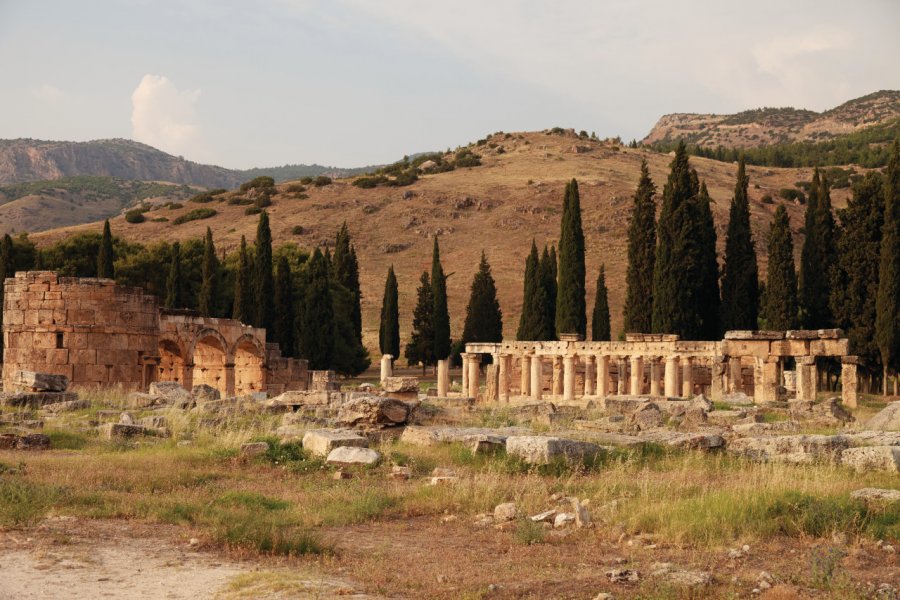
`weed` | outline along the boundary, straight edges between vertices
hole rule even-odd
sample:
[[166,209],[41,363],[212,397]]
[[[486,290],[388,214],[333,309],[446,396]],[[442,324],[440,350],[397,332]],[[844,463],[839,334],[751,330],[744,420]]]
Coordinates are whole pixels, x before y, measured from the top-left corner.
[[527,545],[531,545],[543,542],[545,532],[543,524],[535,522],[530,519],[520,519],[517,523],[515,531],[515,539],[520,543]]
[[840,562],[846,554],[842,549],[834,547],[816,548],[812,553],[810,559],[810,568],[813,581],[818,585],[826,588],[830,586],[834,578],[835,572],[840,567]]
[[34,524],[43,517],[46,512],[58,499],[61,494],[61,488],[24,481],[18,476],[9,477],[5,476],[0,481],[0,525],[11,526],[21,526]]

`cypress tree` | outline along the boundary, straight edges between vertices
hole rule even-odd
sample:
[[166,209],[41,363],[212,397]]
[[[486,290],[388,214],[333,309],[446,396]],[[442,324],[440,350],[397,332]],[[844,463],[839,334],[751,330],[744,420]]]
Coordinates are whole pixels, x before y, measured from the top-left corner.
[[253,325],[267,329],[267,340],[272,340],[272,330],[274,323],[274,291],[272,245],[272,238],[267,211],[263,211],[260,215],[256,235],[254,277],[254,296],[253,300],[255,309]]
[[202,281],[198,301],[198,307],[201,314],[205,316],[216,316],[216,301],[218,290],[219,265],[211,230],[208,226],[204,242],[204,251],[202,263]]
[[598,276],[596,297],[592,315],[591,336],[592,341],[609,341],[611,337],[610,314],[608,299],[608,292],[605,279],[605,267],[601,264]]
[[105,220],[97,260],[97,278],[114,278],[114,253],[109,219]]
[[171,246],[169,270],[166,285],[166,294],[165,307],[170,309],[181,308],[184,306],[183,288],[180,259],[180,244],[176,242]]
[[876,341],[881,357],[883,372],[883,392],[887,395],[887,377],[889,370],[896,370],[898,357],[900,357],[900,141],[895,140],[885,174],[884,185],[884,215],[880,253],[878,290],[876,301]]
[[4,343],[2,334],[5,279],[14,274],[12,238],[6,233],[0,241],[0,363],[3,362]]
[[405,356],[410,366],[421,363],[423,367],[423,373],[426,366],[435,364],[434,351],[434,320],[433,316],[434,308],[433,288],[427,270],[420,276],[420,284],[417,290],[417,301],[413,315],[413,329],[411,333],[410,340],[405,349]]
[[359,267],[355,249],[352,245],[346,222],[344,222],[336,237],[335,250],[332,259],[333,271],[332,275],[334,280],[344,286],[351,293],[350,317],[352,322],[355,339],[361,344],[362,338],[361,303],[361,291],[359,277]]
[[442,360],[449,357],[451,348],[451,339],[450,320],[447,303],[446,278],[440,260],[440,254],[437,236],[434,236],[431,282],[433,290],[433,299],[434,303],[433,316],[434,356],[435,360]]
[[326,370],[332,368],[335,337],[334,332],[335,328],[332,297],[327,260],[320,250],[316,248],[307,268],[304,290],[302,318],[300,329],[301,334],[299,346],[301,356],[309,361],[309,368],[315,370]]
[[769,232],[767,249],[768,255],[767,278],[763,300],[763,316],[766,328],[781,331],[795,328],[798,316],[797,279],[794,261],[793,243],[789,220],[784,205],[778,205]]
[[631,219],[628,231],[628,264],[626,278],[626,296],[623,312],[625,332],[648,333],[652,330],[653,283],[656,247],[656,207],[654,196],[656,189],[650,177],[646,160],[642,160],[640,179],[635,193]]
[[382,305],[379,333],[379,347],[382,354],[389,354],[395,359],[399,358],[400,348],[398,290],[398,283],[392,265],[388,271],[386,279]]
[[700,326],[695,337],[706,340],[721,340],[721,314],[718,264],[716,250],[717,235],[710,205],[712,201],[708,194],[705,182],[700,185],[700,192],[689,204],[694,207],[696,214],[693,221],[696,232],[698,244],[696,262],[701,269],[697,281],[699,285],[692,287],[693,298],[690,304],[697,309]]
[[533,239],[530,253],[526,260],[522,308],[517,333],[517,339],[521,341],[530,341],[538,339],[540,328],[540,308],[536,303],[538,299],[538,294],[540,289],[539,260],[536,244]]
[[585,244],[582,226],[579,192],[576,180],[572,179],[566,188],[564,200],[559,249],[556,307],[556,332],[561,333],[576,333],[586,336],[585,263]]
[[357,376],[368,368],[370,363],[368,352],[357,338],[352,317],[352,313],[355,297],[347,288],[332,279],[330,282],[333,307],[333,334],[334,338],[332,358],[332,368],[339,374],[350,377]]
[[240,245],[238,266],[235,275],[234,297],[232,313],[232,318],[243,323],[250,323],[252,315],[252,299],[253,295],[252,274],[246,241],[246,237],[242,236]]
[[463,343],[469,343],[476,342],[489,343],[502,341],[502,312],[497,298],[496,285],[488,262],[483,251],[482,253],[479,268],[472,281],[470,296],[466,311],[466,315],[463,334]]
[[835,262],[834,235],[834,225],[827,179],[816,168],[808,196],[805,220],[806,236],[801,254],[801,262],[799,278],[799,299],[802,326],[809,329],[827,328],[832,325],[830,308],[831,270]]
[[557,278],[558,274],[555,249],[551,246],[550,250],[545,246],[539,265],[539,289],[535,304],[539,325],[535,341],[552,341],[557,339],[556,318],[556,312],[558,289]]
[[728,226],[725,243],[725,255],[722,278],[722,316],[724,328],[728,330],[752,330],[758,328],[758,300],[759,292],[757,259],[751,233],[748,191],[749,179],[746,175],[743,154],[739,161],[734,195],[731,201]]
[[296,312],[293,294],[293,278],[290,264],[286,256],[282,255],[278,260],[275,278],[275,315],[274,340],[278,343],[283,356],[293,356],[295,349],[295,339],[294,335]]
[[876,172],[871,172],[853,185],[853,194],[846,208],[839,212],[841,226],[836,237],[837,255],[836,272],[831,299],[835,325],[845,330],[850,346],[850,354],[859,356],[864,367],[871,368],[880,361],[875,332],[879,261],[871,260],[875,255],[879,257],[884,217],[884,194],[881,175]]

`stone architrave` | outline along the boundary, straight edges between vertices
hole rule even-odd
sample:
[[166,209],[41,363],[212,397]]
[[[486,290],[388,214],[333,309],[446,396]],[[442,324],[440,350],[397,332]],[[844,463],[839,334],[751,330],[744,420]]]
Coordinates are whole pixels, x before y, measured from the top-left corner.
[[605,355],[597,356],[596,375],[596,393],[598,396],[605,397],[609,395],[609,356]]
[[596,357],[590,354],[585,356],[584,394],[584,396],[594,396],[595,368]]
[[393,356],[389,354],[385,354],[381,357],[380,368],[380,380],[383,384],[386,379],[392,376],[392,364]]
[[664,378],[664,394],[668,397],[675,397],[679,396],[679,390],[677,389],[678,377],[678,365],[679,361],[677,356],[671,355],[665,357]]
[[694,393],[693,364],[693,358],[689,356],[682,359],[682,376],[681,380],[682,384],[682,389],[681,396],[687,398],[693,397]]
[[575,397],[575,366],[576,356],[568,354],[562,358],[563,366],[563,399],[567,401],[574,401]]
[[660,375],[659,370],[660,358],[655,356],[650,358],[650,388],[649,392],[651,396],[660,396]]
[[444,359],[437,361],[437,393],[438,397],[445,398],[449,395],[449,363],[448,359]]
[[542,389],[543,385],[542,380],[542,359],[540,355],[535,354],[531,358],[530,390],[532,399],[538,400],[542,400]]
[[631,356],[630,391],[631,395],[641,395],[643,391],[643,357],[638,355],[636,356]]
[[842,400],[842,404],[847,408],[856,408],[858,405],[858,384],[857,369],[858,357],[849,355],[842,357],[841,372]]

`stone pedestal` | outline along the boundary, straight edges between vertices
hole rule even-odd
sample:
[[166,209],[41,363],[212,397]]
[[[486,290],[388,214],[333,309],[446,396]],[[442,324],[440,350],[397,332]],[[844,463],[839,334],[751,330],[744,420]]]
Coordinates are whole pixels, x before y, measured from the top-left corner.
[[595,371],[595,364],[596,358],[592,355],[587,355],[585,358],[584,392],[584,396],[594,396]]
[[817,376],[815,360],[815,356],[805,356],[796,358],[796,400],[815,400]]
[[689,398],[693,397],[694,393],[693,364],[693,357],[685,357],[682,361],[682,375],[681,379],[682,387],[681,396],[685,398]]
[[446,398],[449,393],[449,361],[446,359],[437,361],[437,393],[438,397]]
[[842,404],[847,408],[856,408],[858,405],[858,385],[857,370],[858,356],[844,356],[842,359],[841,378],[842,394]]
[[531,360],[530,395],[532,399],[538,400],[542,400],[542,358],[538,355],[532,355]]
[[575,363],[576,357],[573,355],[567,355],[562,359],[563,367],[563,399],[567,401],[575,401]]
[[610,392],[609,387],[609,356],[597,356],[596,375],[596,394],[599,396],[604,397],[608,396]]
[[643,391],[643,357],[639,356],[632,356],[630,362],[630,367],[631,371],[630,376],[630,391],[631,395],[641,395]]
[[628,394],[626,358],[622,357],[617,357],[617,395],[626,395]]
[[674,356],[669,356],[665,358],[664,385],[664,392],[667,397],[675,397],[679,396],[679,390],[677,389],[678,377],[678,358]]
[[392,364],[393,356],[389,354],[384,354],[381,359],[380,368],[380,381],[383,383],[388,377],[392,377]]
[[650,379],[649,392],[651,396],[660,396],[660,377],[659,368],[660,360],[657,356],[650,359]]
[[531,361],[531,356],[527,355],[522,355],[520,363],[521,368],[520,375],[520,396],[525,397],[530,396]]
[[509,382],[510,360],[510,355],[503,354],[498,357],[498,385],[498,398],[500,402],[509,403]]

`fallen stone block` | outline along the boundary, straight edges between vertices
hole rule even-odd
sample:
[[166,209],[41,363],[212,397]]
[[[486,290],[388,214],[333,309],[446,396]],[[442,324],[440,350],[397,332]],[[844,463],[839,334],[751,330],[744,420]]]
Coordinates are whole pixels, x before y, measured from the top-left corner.
[[895,401],[890,403],[883,409],[867,421],[865,428],[871,430],[894,431],[900,431],[900,401]]
[[743,392],[733,392],[728,394],[724,394],[722,398],[722,402],[733,406],[750,406],[754,404],[753,399]]
[[179,408],[189,408],[194,405],[195,400],[191,392],[183,387],[180,383],[171,381],[158,381],[150,384],[148,388],[149,395],[164,398],[167,402]]
[[743,436],[759,436],[768,434],[773,435],[798,431],[799,427],[797,423],[793,421],[781,421],[773,423],[757,422],[735,424],[732,427],[732,431],[737,434]]
[[900,446],[869,446],[863,447],[849,448],[841,452],[841,464],[853,468],[859,472],[876,471],[887,471],[895,473],[900,472]]
[[640,437],[644,442],[658,443],[667,447],[685,449],[714,450],[725,446],[725,440],[721,435],[713,433],[695,432],[675,432],[663,430],[657,431],[643,432]]
[[711,581],[711,577],[710,573],[704,571],[681,569],[677,568],[670,563],[654,563],[651,567],[651,571],[650,576],[663,579],[668,583],[674,586],[683,587],[700,587],[708,585]]
[[167,400],[165,397],[141,392],[131,392],[126,397],[126,405],[128,408],[135,409],[146,408],[156,406],[161,406],[167,404]]
[[900,489],[861,488],[850,493],[851,498],[858,499],[869,502],[881,502],[885,503],[900,502]]
[[100,426],[99,429],[101,436],[107,439],[126,438],[138,436],[159,436],[164,433],[156,429],[134,424],[114,423],[107,423]]
[[303,437],[302,444],[304,449],[316,456],[327,457],[334,448],[345,446],[364,448],[368,446],[368,439],[352,431],[330,430],[312,430],[306,432]]
[[849,442],[852,447],[864,446],[900,446],[900,431],[860,431],[856,432],[841,433]]
[[0,393],[0,405],[20,407],[40,408],[46,405],[73,401],[78,399],[77,393],[69,392],[56,392],[45,391],[41,392],[28,392]]
[[553,522],[557,514],[557,510],[551,509],[529,517],[529,520],[536,522]]
[[493,513],[495,522],[501,522],[512,521],[517,517],[518,511],[515,503],[509,502],[511,503],[503,503],[496,506]]
[[460,443],[470,445],[478,443],[504,445],[509,435],[522,435],[528,433],[528,429],[516,427],[494,429],[488,428],[439,426],[406,426],[399,441],[419,446],[430,446],[445,443]]
[[385,392],[394,393],[417,393],[419,390],[419,380],[415,377],[387,377],[382,382],[382,388]]
[[650,401],[647,397],[635,396],[607,396],[601,402],[603,410],[609,413],[623,415],[629,415],[650,403]]
[[249,442],[242,444],[239,451],[239,455],[244,458],[252,458],[266,453],[269,449],[269,444],[266,442]]
[[339,446],[330,451],[326,459],[326,463],[338,465],[374,465],[381,461],[381,454],[373,449],[348,446]]
[[22,434],[6,433],[0,435],[0,449],[33,450],[42,450],[50,448],[50,439],[46,434],[38,433],[28,433]]
[[663,426],[665,421],[662,412],[656,404],[648,402],[634,411],[631,415],[630,420],[630,424],[639,430],[643,430],[657,428]]
[[595,457],[605,452],[605,448],[593,443],[548,436],[529,436],[509,436],[506,441],[506,450],[509,455],[516,456],[531,464],[547,464],[557,459],[562,459],[574,462],[581,462]]
[[411,406],[404,401],[377,396],[359,396],[353,397],[340,407],[336,421],[342,426],[359,427],[373,427],[394,426],[406,423],[410,415]]
[[69,381],[67,376],[40,372],[28,371],[18,371],[13,378],[13,386],[17,389],[25,391],[38,392],[64,392],[68,387]]
[[[327,406],[331,404],[333,392],[323,391],[287,391],[268,401],[268,404],[275,406],[288,406],[292,407],[311,406]],[[336,397],[340,398],[341,396],[338,392]]]
[[589,527],[591,524],[591,518],[585,503],[580,502],[577,498],[571,498],[573,513],[575,517],[575,521],[576,527],[580,528]]
[[206,384],[200,384],[192,386],[191,395],[198,401],[212,401],[221,399],[221,395],[218,389],[212,387]]
[[830,424],[836,424],[852,422],[854,418],[842,405],[839,398],[833,397],[821,402],[817,402],[802,400],[791,400],[788,402],[791,418],[797,420],[809,420],[820,421]]
[[284,443],[297,441],[302,439],[306,432],[305,428],[289,425],[282,425],[276,429],[275,434],[279,439],[280,442]]
[[575,522],[576,518],[573,513],[568,513],[565,512],[556,514],[554,518],[553,523],[554,528],[562,528],[567,526]]
[[55,414],[64,412],[68,412],[87,408],[91,405],[88,399],[77,399],[55,403],[47,404],[42,407],[44,411]]
[[840,461],[841,452],[849,447],[849,442],[844,436],[812,435],[790,435],[788,436],[756,437],[739,438],[731,441],[728,445],[727,452],[755,460],[807,464],[822,462],[827,463],[836,463]]
[[166,417],[161,415],[154,415],[141,418],[137,421],[138,425],[145,427],[159,430],[164,429],[168,426],[168,423]]

